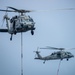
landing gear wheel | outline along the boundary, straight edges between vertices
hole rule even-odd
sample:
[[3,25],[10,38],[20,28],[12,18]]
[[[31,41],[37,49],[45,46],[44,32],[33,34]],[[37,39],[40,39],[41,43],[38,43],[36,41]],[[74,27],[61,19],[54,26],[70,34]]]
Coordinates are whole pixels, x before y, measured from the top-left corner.
[[42,63],[45,64],[45,62]]
[[31,29],[31,34],[34,35],[34,31],[32,30]]
[[14,31],[15,36],[16,35],[16,31]]
[[11,36],[10,41],[12,41],[12,37]]
[[11,33],[10,41],[12,41],[12,35]]
[[69,60],[68,58],[67,61]]
[[47,60],[44,60],[43,64],[45,64],[45,61]]

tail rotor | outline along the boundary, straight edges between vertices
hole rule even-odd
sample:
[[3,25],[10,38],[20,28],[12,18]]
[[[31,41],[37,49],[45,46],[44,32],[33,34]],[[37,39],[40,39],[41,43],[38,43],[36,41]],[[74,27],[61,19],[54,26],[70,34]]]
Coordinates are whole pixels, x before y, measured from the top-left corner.
[[8,12],[7,14],[8,9],[8,7],[5,12],[5,15],[3,16],[2,23],[1,27],[3,27],[3,25],[5,21],[6,18],[8,18]]
[[3,16],[3,18],[1,27],[3,27],[4,22],[5,20]]
[[40,51],[38,51],[39,47],[37,47],[37,51],[33,51],[36,53],[35,56],[36,59],[37,54],[40,53]]

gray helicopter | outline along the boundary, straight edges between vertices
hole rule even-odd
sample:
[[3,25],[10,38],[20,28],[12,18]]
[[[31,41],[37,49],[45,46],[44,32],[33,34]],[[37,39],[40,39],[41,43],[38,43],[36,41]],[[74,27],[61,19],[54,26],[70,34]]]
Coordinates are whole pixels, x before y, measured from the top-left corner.
[[[35,59],[44,60],[43,64],[44,63],[46,62],[44,61],[51,60],[56,60],[61,59],[59,60],[67,59],[68,62],[69,58],[75,57],[74,56],[72,53],[71,53],[63,50],[67,50],[64,48],[59,48],[51,47],[47,46],[46,48],[38,48],[37,47],[37,51],[33,51],[36,53],[37,57],[33,58]],[[38,49],[50,49],[59,50],[61,51],[54,52],[47,56],[43,57],[40,55],[40,51],[38,51]],[[72,49],[67,49],[70,50],[75,49],[75,48],[70,48]]]
[[[30,30],[32,35],[34,35],[35,26],[34,28],[35,23],[31,17],[25,14],[26,13],[32,12],[32,10],[28,10],[18,9],[11,7],[7,7],[7,9],[5,10],[0,9],[0,11],[3,11],[7,13],[5,14],[3,18],[3,23],[5,19],[6,21],[6,25],[7,29],[2,29],[1,27],[0,32],[9,32],[7,33],[11,34],[10,40],[12,40],[12,35],[15,34],[16,36],[16,33],[26,32]],[[7,12],[17,12],[20,14],[15,16],[14,16],[11,18],[8,17],[8,13]],[[12,10],[8,10],[8,8],[10,9]]]

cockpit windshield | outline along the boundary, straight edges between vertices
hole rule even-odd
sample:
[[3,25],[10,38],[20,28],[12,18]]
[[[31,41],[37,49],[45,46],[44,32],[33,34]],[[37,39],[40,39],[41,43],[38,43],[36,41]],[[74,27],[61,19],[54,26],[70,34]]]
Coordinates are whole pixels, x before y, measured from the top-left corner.
[[21,22],[33,22],[33,19],[29,17],[30,18],[21,17]]
[[21,19],[21,22],[25,22],[25,18],[23,16]]
[[72,54],[69,52],[67,52],[67,54]]
[[31,18],[29,18],[29,21],[33,22],[33,19]]

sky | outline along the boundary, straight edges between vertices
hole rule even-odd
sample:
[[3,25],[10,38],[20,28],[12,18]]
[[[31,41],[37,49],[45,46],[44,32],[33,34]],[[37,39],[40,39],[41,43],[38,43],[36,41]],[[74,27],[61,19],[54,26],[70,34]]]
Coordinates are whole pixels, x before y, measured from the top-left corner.
[[[23,63],[24,75],[56,75],[58,67],[59,61],[60,60],[53,60],[48,61],[44,64],[43,65],[43,61],[39,60],[35,60],[35,54],[36,53],[32,52],[37,50],[37,47],[42,47],[49,46],[56,47],[71,48],[75,48],[75,10],[54,10],[56,9],[73,8],[75,8],[75,0],[0,0],[0,9],[6,9],[7,5],[8,6],[14,7],[20,9],[35,10],[35,12],[28,13],[27,15],[30,15],[33,19],[35,21],[35,25],[36,29],[33,36],[31,35],[30,31],[23,33],[23,55],[24,53]],[[21,35],[20,33],[16,35],[13,36],[13,40],[11,42],[10,39],[10,34],[8,33],[0,33],[0,75],[20,75],[21,71],[21,60],[20,56],[21,52]],[[63,60],[61,63],[59,74],[60,75],[75,75],[75,58],[72,58],[68,60],[70,61]],[[55,51],[53,50],[38,50],[42,52],[40,53],[42,56],[46,56]],[[1,27],[2,23],[3,15],[4,17],[5,12],[0,12],[0,28],[6,28],[6,23],[4,23],[3,27]],[[17,14],[18,13],[9,13],[8,15],[11,17]],[[75,55],[75,50],[68,50],[74,55]]]

